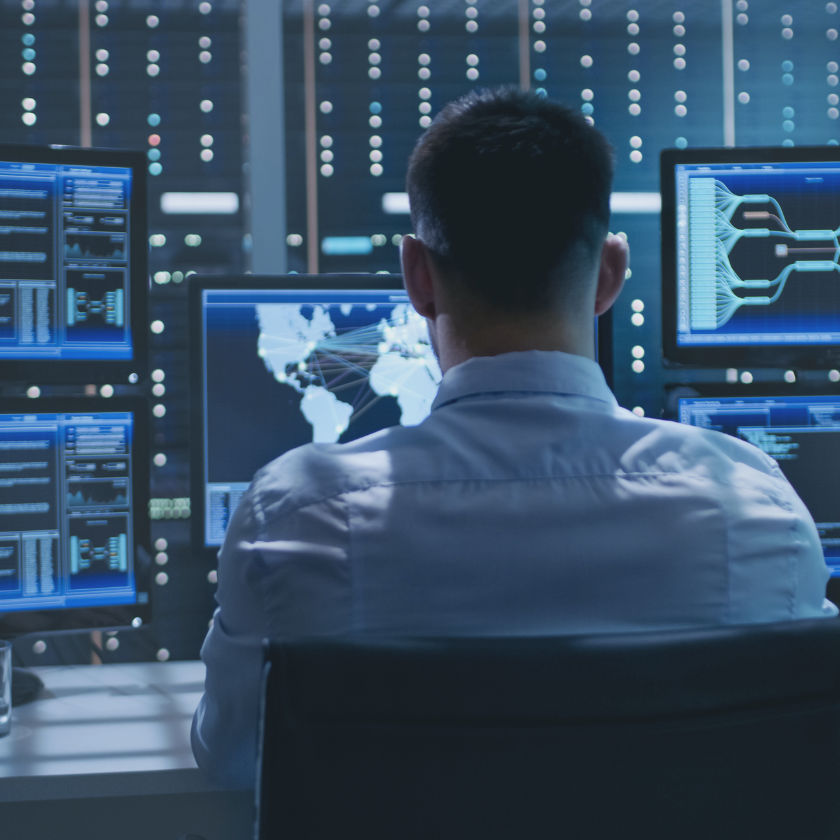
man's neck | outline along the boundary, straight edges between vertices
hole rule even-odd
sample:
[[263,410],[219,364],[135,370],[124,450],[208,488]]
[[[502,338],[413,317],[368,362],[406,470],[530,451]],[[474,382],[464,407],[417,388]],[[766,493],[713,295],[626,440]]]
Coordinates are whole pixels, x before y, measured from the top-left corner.
[[594,359],[594,336],[591,322],[571,327],[556,319],[509,319],[503,322],[481,322],[480,326],[474,325],[468,328],[456,328],[448,316],[442,313],[435,321],[436,342],[441,369],[444,371],[473,357],[499,355],[505,353],[535,350],[548,351],[559,351]]

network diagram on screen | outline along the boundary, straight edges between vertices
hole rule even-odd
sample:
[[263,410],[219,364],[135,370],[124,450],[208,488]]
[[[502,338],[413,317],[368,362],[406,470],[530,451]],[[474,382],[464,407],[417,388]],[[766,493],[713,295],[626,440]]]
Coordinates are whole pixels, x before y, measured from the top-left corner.
[[389,289],[329,290],[214,290],[203,290],[204,369],[205,541],[208,546],[221,544],[229,518],[257,469],[287,450],[306,443],[347,442],[387,426],[417,424],[429,413],[441,376],[424,320],[413,310],[404,292]]
[[834,575],[840,575],[840,395],[812,395],[808,396],[766,397],[687,398],[679,400],[679,420],[684,423],[721,431],[752,443],[774,458],[809,510],[817,525],[826,559]]
[[32,610],[135,603],[137,595],[134,571],[132,521],[132,414],[125,412],[0,414],[0,612],[11,610]]
[[840,340],[840,163],[804,162],[680,164],[676,167],[677,290],[677,344],[684,346],[766,345],[777,344],[837,344]]
[[131,359],[133,350],[129,314],[129,297],[131,169],[124,167],[0,161],[0,359]]

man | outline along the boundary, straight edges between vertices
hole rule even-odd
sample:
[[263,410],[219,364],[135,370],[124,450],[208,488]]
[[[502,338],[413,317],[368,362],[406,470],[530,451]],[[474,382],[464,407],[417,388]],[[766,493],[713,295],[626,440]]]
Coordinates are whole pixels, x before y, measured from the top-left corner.
[[837,613],[823,598],[828,574],[813,521],[775,463],[757,448],[713,432],[635,416],[618,407],[593,357],[593,316],[607,311],[620,292],[628,263],[626,242],[608,233],[612,157],[606,140],[579,115],[535,95],[507,90],[470,95],[447,106],[423,135],[410,159],[407,182],[415,235],[403,239],[402,265],[406,289],[415,308],[425,318],[444,376],[430,416],[415,428],[395,427],[345,445],[309,445],[287,453],[259,471],[233,518],[220,554],[218,609],[201,652],[207,667],[206,692],[194,720],[193,743],[198,762],[226,783],[253,784],[262,638],[366,631],[383,634],[533,634],[594,632],[768,621]]

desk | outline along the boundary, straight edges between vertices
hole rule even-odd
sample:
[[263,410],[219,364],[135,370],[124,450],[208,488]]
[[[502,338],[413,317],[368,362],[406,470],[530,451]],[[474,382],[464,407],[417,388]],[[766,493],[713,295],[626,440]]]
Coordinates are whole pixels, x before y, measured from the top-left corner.
[[11,734],[0,739],[0,835],[6,840],[175,840],[189,833],[210,840],[248,840],[252,836],[253,793],[217,790],[207,783],[193,761],[189,740],[190,719],[203,689],[204,667],[201,662],[175,662],[34,668],[45,684],[45,692],[33,703],[14,709]]

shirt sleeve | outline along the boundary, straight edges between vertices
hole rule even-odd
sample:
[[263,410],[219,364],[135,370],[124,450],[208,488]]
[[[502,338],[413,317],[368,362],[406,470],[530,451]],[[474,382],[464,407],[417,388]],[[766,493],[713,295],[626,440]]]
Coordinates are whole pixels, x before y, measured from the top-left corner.
[[243,497],[230,522],[219,557],[219,576],[216,600],[218,605],[199,654],[206,667],[205,689],[192,721],[191,742],[196,761],[212,781],[225,787],[247,788],[254,786],[262,649],[262,638],[267,634],[259,603],[254,603],[245,581],[244,568],[253,561],[251,547],[260,535],[254,508],[254,485]]
[[738,496],[723,503],[729,517],[730,583],[730,620],[735,623],[769,620],[765,616],[795,619],[829,617],[838,615],[838,608],[824,597],[830,572],[826,564],[818,532],[811,514],[774,461],[768,457],[766,475],[756,474],[740,483]]
[[271,491],[270,480],[257,476],[232,517],[219,557],[219,577],[216,598],[218,605],[200,653],[206,667],[205,691],[193,718],[191,740],[196,761],[212,781],[225,787],[246,788],[255,784],[259,711],[262,686],[263,640],[346,632],[351,619],[350,577],[347,560],[347,519],[342,500],[334,499],[295,509]]

